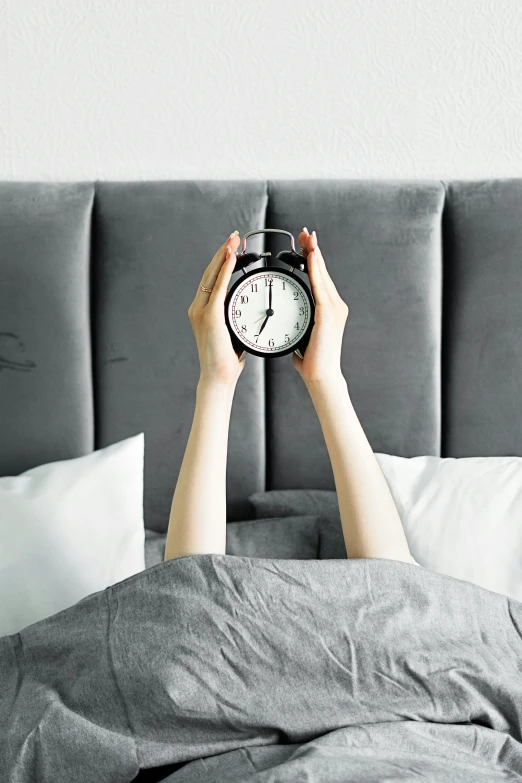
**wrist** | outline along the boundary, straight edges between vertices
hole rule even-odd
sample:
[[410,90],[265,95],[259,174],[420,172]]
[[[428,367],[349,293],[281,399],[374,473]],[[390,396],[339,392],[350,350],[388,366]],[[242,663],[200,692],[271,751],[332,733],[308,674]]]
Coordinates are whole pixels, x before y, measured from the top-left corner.
[[199,396],[203,395],[226,399],[232,398],[234,394],[237,381],[231,382],[220,382],[215,379],[201,375],[197,384],[196,394]]
[[343,393],[348,391],[347,382],[341,371],[338,371],[329,376],[326,376],[319,379],[309,380],[305,380],[305,385],[313,399],[317,395],[322,396],[326,394],[336,394]]
[[321,422],[331,416],[346,415],[349,410],[353,410],[346,380],[342,374],[318,380],[308,381],[306,384],[311,399],[317,414]]

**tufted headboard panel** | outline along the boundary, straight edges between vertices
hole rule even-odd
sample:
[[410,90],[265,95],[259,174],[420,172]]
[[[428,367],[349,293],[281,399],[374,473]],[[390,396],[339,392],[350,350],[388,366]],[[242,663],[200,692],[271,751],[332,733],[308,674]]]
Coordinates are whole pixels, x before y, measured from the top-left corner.
[[[450,456],[522,454],[522,423],[519,406],[522,371],[522,179],[480,181],[354,180],[86,182],[72,183],[0,182],[0,475],[13,475],[41,463],[79,456],[144,430],[145,434],[145,515],[148,528],[166,530],[171,500],[191,425],[199,367],[196,347],[187,312],[206,264],[233,228],[244,233],[262,226],[287,229],[297,236],[303,224],[316,231],[332,278],[350,308],[343,345],[342,365],[354,404],[374,450],[408,456],[427,454]],[[232,411],[228,454],[227,495],[229,521],[253,516],[247,495],[262,489],[311,487],[334,490],[333,476],[317,416],[289,355],[276,360],[250,356],[237,386]],[[277,252],[285,245],[273,235],[259,235],[251,239],[253,249]]]

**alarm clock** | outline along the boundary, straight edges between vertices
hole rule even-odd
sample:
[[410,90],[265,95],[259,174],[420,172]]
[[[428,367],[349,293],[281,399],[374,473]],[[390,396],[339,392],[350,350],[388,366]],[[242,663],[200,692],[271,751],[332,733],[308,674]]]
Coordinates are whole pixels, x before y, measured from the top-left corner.
[[[225,299],[225,319],[234,348],[240,355],[245,351],[254,355],[264,357],[278,357],[294,351],[302,358],[310,337],[314,322],[315,304],[311,289],[304,280],[295,273],[293,269],[298,269],[308,275],[307,261],[302,252],[296,252],[294,237],[289,231],[276,229],[262,229],[248,232],[243,239],[243,246],[232,274],[239,271],[243,273],[230,288]],[[291,250],[283,250],[275,257],[291,268],[265,265],[246,272],[247,267],[263,258],[271,256],[271,252],[246,252],[247,240],[252,235],[270,232],[281,233],[290,237]]]

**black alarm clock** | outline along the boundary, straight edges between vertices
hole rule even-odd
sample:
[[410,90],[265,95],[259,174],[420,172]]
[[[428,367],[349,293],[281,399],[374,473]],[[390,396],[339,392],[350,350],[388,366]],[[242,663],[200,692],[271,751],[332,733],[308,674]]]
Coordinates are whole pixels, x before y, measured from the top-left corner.
[[[303,279],[293,272],[295,268],[308,275],[306,256],[295,251],[295,240],[290,232],[277,229],[262,229],[248,232],[244,237],[242,248],[232,274],[239,271],[244,272],[230,288],[225,299],[225,319],[236,352],[241,354],[245,351],[254,355],[264,357],[275,357],[295,352],[302,358],[310,337],[314,322],[315,303],[310,288]],[[283,267],[265,265],[246,272],[246,267],[272,255],[268,252],[260,253],[246,252],[247,238],[255,234],[273,232],[289,235],[292,249],[281,251],[275,258],[289,265],[288,270]]]

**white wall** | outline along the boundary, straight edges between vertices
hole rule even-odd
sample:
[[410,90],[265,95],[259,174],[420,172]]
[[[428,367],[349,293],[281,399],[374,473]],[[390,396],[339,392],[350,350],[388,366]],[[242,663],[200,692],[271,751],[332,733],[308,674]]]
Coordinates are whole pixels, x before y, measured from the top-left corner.
[[522,3],[518,0],[259,0],[33,0],[0,0],[0,179],[37,180],[149,179],[414,178],[467,179],[522,176]]

